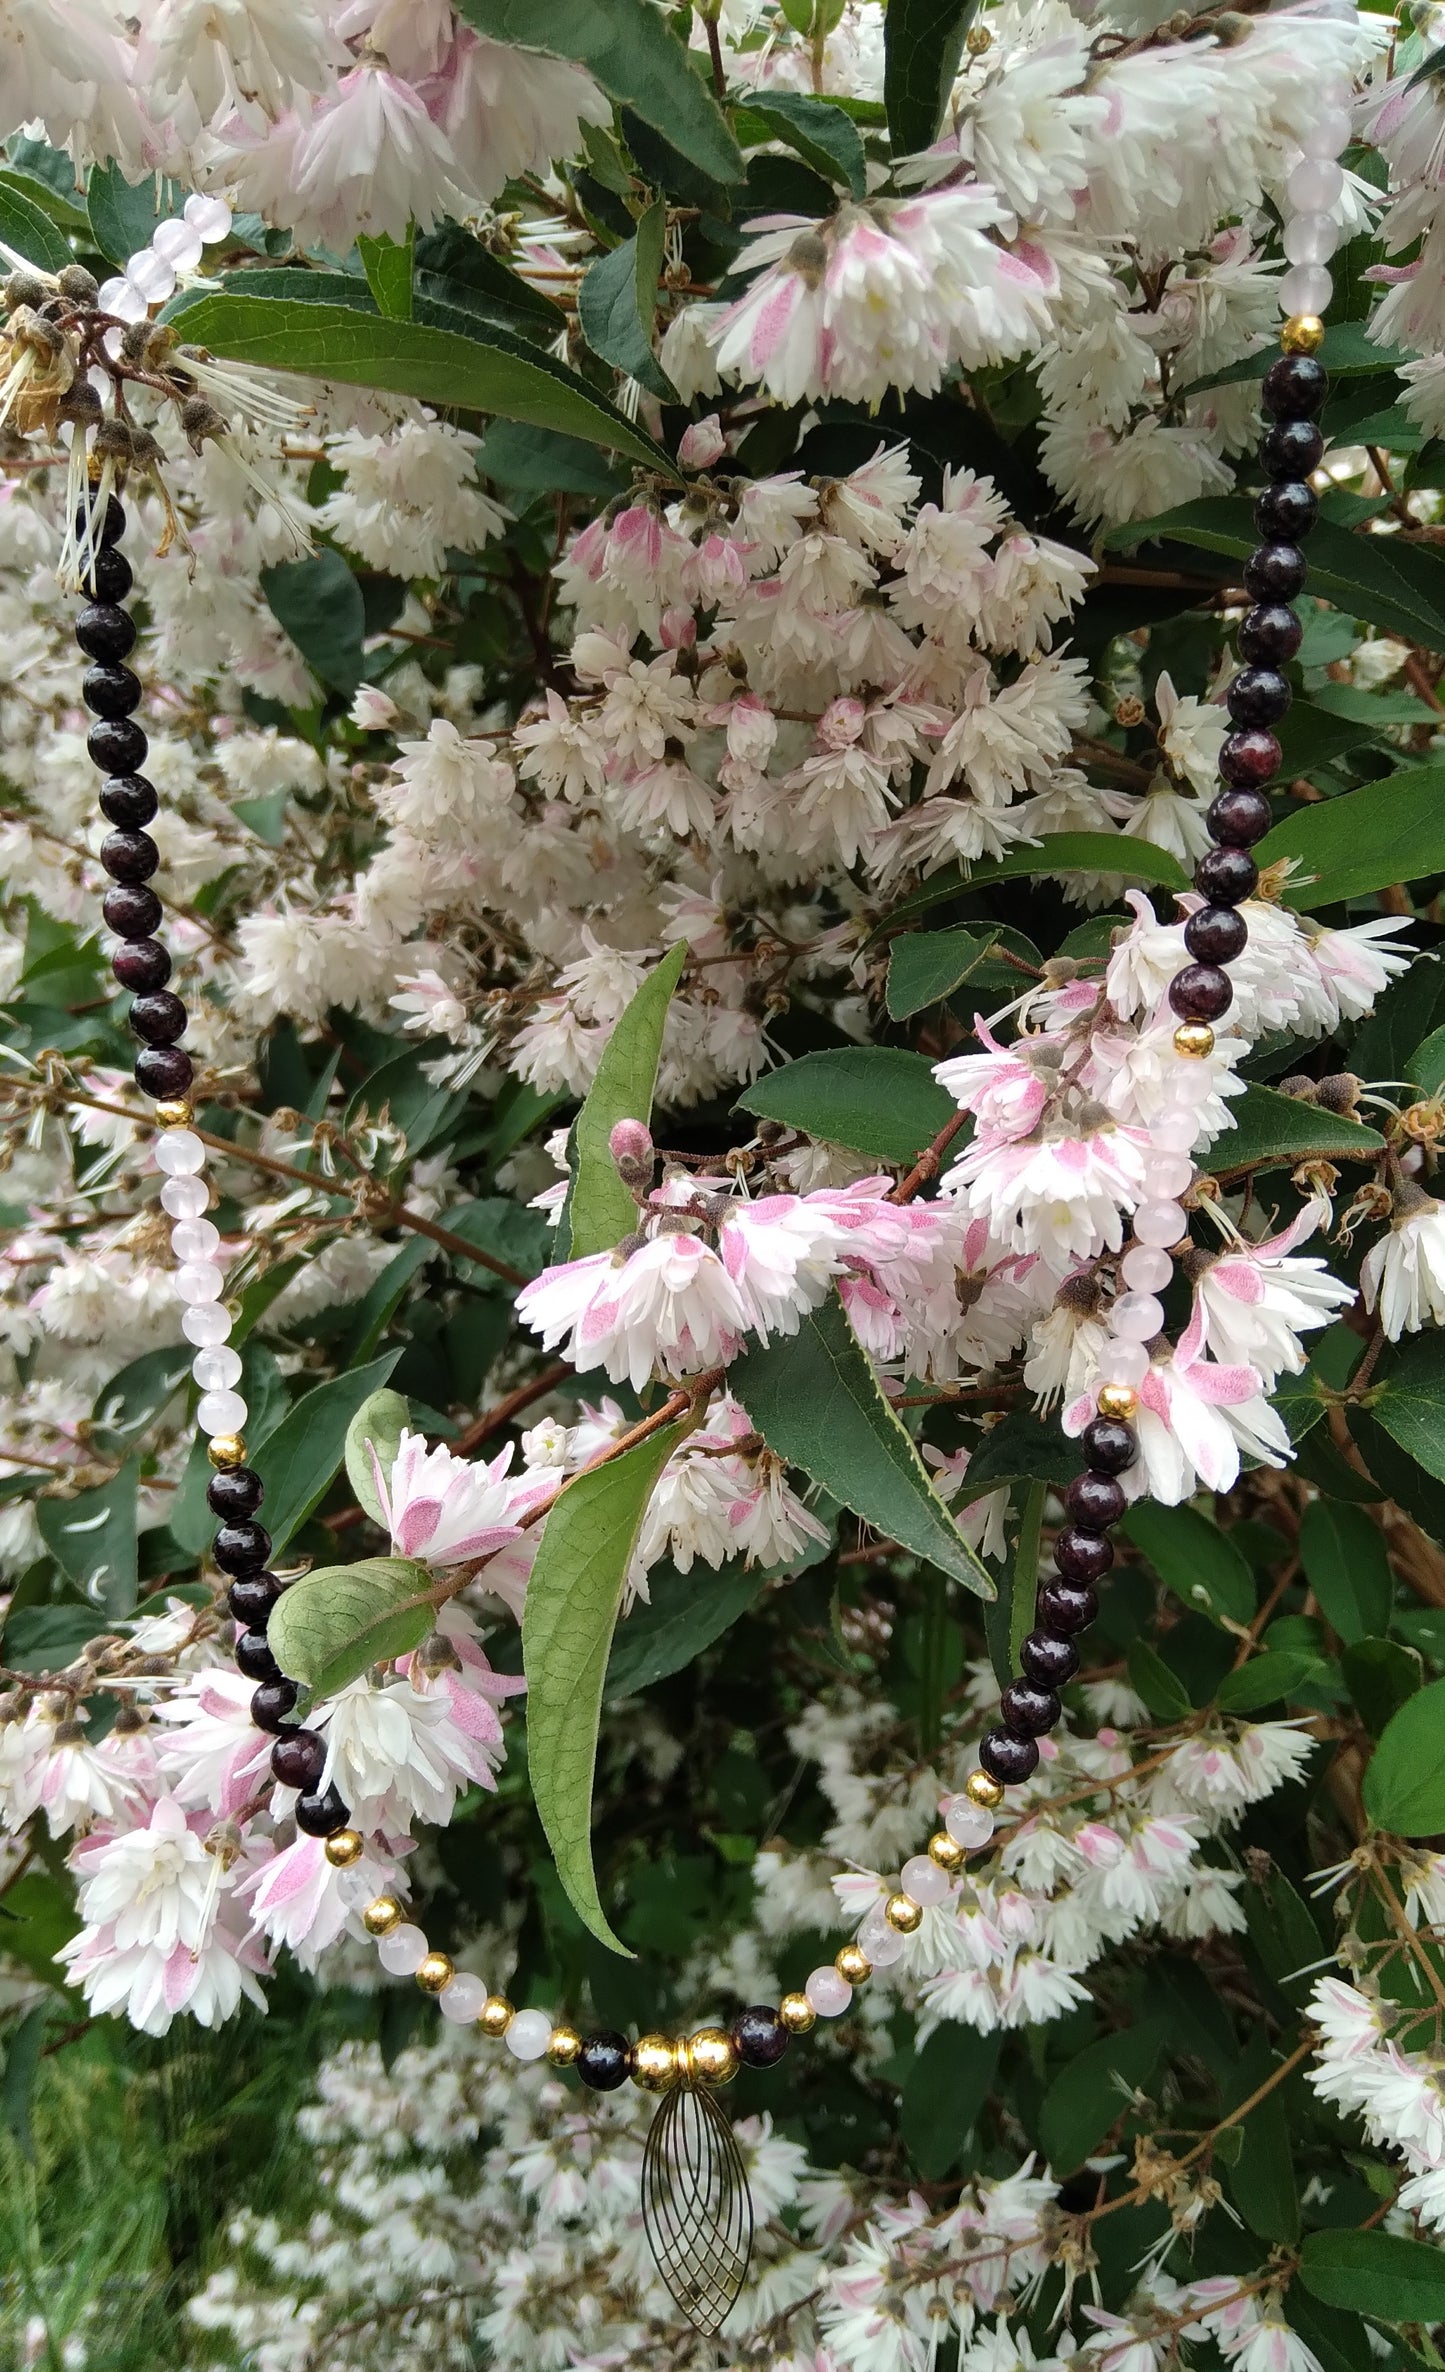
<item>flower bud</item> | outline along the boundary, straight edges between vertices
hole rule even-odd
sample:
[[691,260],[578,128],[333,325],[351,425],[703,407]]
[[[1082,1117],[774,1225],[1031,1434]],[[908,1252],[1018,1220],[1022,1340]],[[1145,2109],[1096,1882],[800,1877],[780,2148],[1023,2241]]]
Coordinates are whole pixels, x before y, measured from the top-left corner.
[[634,1119],[625,1119],[614,1125],[609,1137],[609,1149],[620,1176],[631,1192],[642,1194],[651,1188],[655,1164],[655,1150],[651,1134],[645,1123]]

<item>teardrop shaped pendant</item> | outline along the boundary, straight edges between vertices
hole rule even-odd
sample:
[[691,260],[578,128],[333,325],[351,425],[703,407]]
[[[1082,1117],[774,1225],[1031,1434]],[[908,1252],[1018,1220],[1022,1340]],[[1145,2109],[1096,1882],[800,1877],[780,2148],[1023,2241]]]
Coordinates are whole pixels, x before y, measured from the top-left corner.
[[663,2281],[682,2313],[700,2334],[716,2335],[743,2288],[749,2266],[754,2226],[752,2203],[745,2166],[728,2117],[711,2093],[684,2079],[665,2092],[646,2137],[641,2178],[641,2204],[647,2240]]

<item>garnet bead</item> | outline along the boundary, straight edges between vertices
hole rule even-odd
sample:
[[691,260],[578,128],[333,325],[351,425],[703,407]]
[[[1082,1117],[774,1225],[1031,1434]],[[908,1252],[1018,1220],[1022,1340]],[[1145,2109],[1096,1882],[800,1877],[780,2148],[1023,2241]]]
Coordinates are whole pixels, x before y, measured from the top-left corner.
[[1026,1737],[1036,1737],[1050,1731],[1060,1718],[1062,1707],[1056,1691],[1025,1679],[1013,1681],[1002,1693],[1000,1711],[1005,1726],[1011,1731]]
[[1328,389],[1328,377],[1323,365],[1314,357],[1302,355],[1285,355],[1274,361],[1264,376],[1262,392],[1264,410],[1275,420],[1312,419],[1322,408]]
[[1184,939],[1189,953],[1201,964],[1215,966],[1233,961],[1243,950],[1248,938],[1247,924],[1235,908],[1224,907],[1204,907],[1191,916],[1185,924]]
[[1209,903],[1219,905],[1237,905],[1252,894],[1258,883],[1258,868],[1253,859],[1242,849],[1225,846],[1208,850],[1195,869],[1194,886]]
[[116,880],[127,883],[146,882],[159,866],[159,850],[150,835],[142,831],[115,830],[106,835],[100,850],[100,860],[105,869]]
[[1237,787],[1255,788],[1271,779],[1278,769],[1282,758],[1281,746],[1273,733],[1260,729],[1248,729],[1230,733],[1220,748],[1219,770],[1226,784]]
[[[630,2070],[630,2052],[625,2036],[614,2030],[603,2030],[584,2038],[574,2065],[582,2083],[591,2089],[603,2092],[616,2091],[626,2081]],[[743,2017],[760,2016],[775,2017],[775,2012],[743,2012]],[[790,2037],[778,2021],[785,2047]],[[733,2030],[734,2039],[737,2043],[740,2020]],[[747,2056],[738,2041],[740,2056]]]
[[1032,1774],[1039,1762],[1039,1747],[1034,1737],[1020,1737],[1000,1726],[987,1732],[979,1747],[979,1762],[988,1775],[1003,1785],[1019,1784]]
[[1055,1542],[1054,1557],[1059,1572],[1071,1580],[1083,1583],[1094,1583],[1109,1571],[1115,1560],[1114,1546],[1106,1534],[1080,1530],[1070,1526],[1060,1532]]
[[1049,1578],[1039,1586],[1036,1603],[1036,1615],[1039,1626],[1067,1638],[1087,1627],[1097,1616],[1098,1604],[1095,1591],[1087,1584],[1060,1576]]
[[1285,478],[1265,489],[1254,506],[1254,522],[1259,532],[1267,541],[1296,543],[1314,527],[1318,514],[1318,498],[1306,481]]
[[1258,548],[1244,564],[1243,581],[1252,598],[1261,602],[1288,602],[1298,595],[1306,581],[1307,565],[1303,552],[1291,542],[1273,542]]
[[1260,791],[1236,788],[1219,793],[1208,809],[1205,820],[1213,839],[1220,844],[1248,847],[1260,839],[1270,829],[1273,819],[1270,801]]
[[174,1100],[185,1096],[194,1079],[194,1065],[189,1055],[177,1047],[145,1048],[137,1058],[134,1068],[137,1084],[146,1095],[159,1100]]
[[264,1488],[260,1475],[249,1467],[240,1466],[219,1471],[212,1475],[207,1487],[207,1501],[212,1511],[222,1520],[233,1523],[253,1516],[263,1502]]
[[1056,1690],[1073,1677],[1079,1667],[1079,1651],[1069,1639],[1036,1630],[1027,1634],[1020,1651],[1020,1666],[1025,1677],[1043,1687]]
[[253,1693],[250,1708],[253,1724],[260,1729],[274,1734],[282,1730],[295,1707],[299,1694],[298,1685],[285,1677],[262,1683]]
[[150,939],[161,921],[162,911],[160,901],[152,890],[139,884],[123,884],[109,889],[104,896],[102,911],[107,927],[126,940]]
[[1137,1456],[1137,1440],[1132,1428],[1118,1418],[1096,1417],[1086,1426],[1080,1439],[1080,1446],[1091,1467],[1115,1476],[1133,1464]]
[[150,1046],[170,1046],[185,1033],[188,1018],[185,1005],[180,998],[167,989],[136,998],[127,1017],[134,1035]]
[[1089,1471],[1073,1479],[1065,1495],[1065,1506],[1071,1521],[1085,1529],[1102,1531],[1120,1519],[1126,1506],[1124,1490],[1111,1473]]
[[212,1541],[212,1553],[216,1563],[225,1573],[237,1575],[266,1567],[272,1544],[271,1536],[264,1526],[252,1520],[223,1524]]
[[296,1728],[279,1737],[271,1751],[270,1764],[273,1775],[280,1784],[303,1791],[314,1789],[324,1769],[327,1751],[325,1739],[318,1733],[308,1728]]
[[90,727],[87,736],[87,750],[94,764],[106,774],[127,774],[137,772],[143,763],[149,746],[146,734],[132,718],[122,718],[100,720]]
[[142,692],[141,682],[131,669],[121,664],[98,663],[87,670],[82,683],[82,693],[87,705],[101,717],[107,719],[128,718],[139,704]]
[[1168,996],[1170,1007],[1181,1019],[1214,1022],[1229,1010],[1233,1002],[1233,988],[1227,974],[1215,964],[1195,962],[1184,967],[1171,981]]
[[112,824],[129,829],[146,826],[158,812],[159,800],[154,787],[143,775],[122,775],[108,779],[102,786],[98,797],[101,810]]
[[134,645],[137,629],[129,613],[115,602],[95,600],[82,607],[75,620],[75,636],[83,652],[96,661],[113,663],[124,660]]
[[134,578],[130,564],[120,552],[108,546],[97,551],[89,578],[90,586],[99,602],[106,604],[121,603],[132,589]]
[[1279,421],[1268,430],[1262,441],[1260,455],[1262,465],[1270,479],[1306,478],[1318,467],[1325,449],[1325,440],[1319,427],[1311,420],[1299,418]]
[[83,507],[77,509],[74,523],[77,536],[87,536],[92,545],[107,546],[118,542],[125,532],[126,516],[122,503],[116,496],[112,495],[107,498],[104,514],[96,513],[89,517]]
[[234,1619],[245,1629],[263,1632],[266,1628],[270,1611],[281,1594],[280,1585],[271,1573],[264,1572],[237,1578],[231,1582],[227,1594],[230,1611]]
[[1231,680],[1226,692],[1226,704],[1233,720],[1246,727],[1271,726],[1286,714],[1292,702],[1292,691],[1287,679],[1278,670],[1256,667],[1244,667]]
[[233,1652],[237,1667],[244,1676],[255,1681],[276,1683],[285,1678],[270,1649],[264,1632],[247,1630],[236,1639]]
[[790,2047],[792,2036],[775,2009],[766,2005],[753,2005],[741,2011],[732,2023],[731,2034],[741,2060],[748,2066],[767,2068],[777,2065]]
[[137,994],[150,994],[163,988],[171,975],[172,967],[170,955],[161,942],[151,939],[123,943],[112,952],[111,970],[123,987]]
[[1281,603],[1254,606],[1247,612],[1238,629],[1238,643],[1241,654],[1252,666],[1291,660],[1299,650],[1303,632],[1301,622],[1293,610]]
[[300,1795],[293,1814],[297,1827],[309,1835],[325,1837],[348,1825],[351,1811],[333,1784],[320,1794],[312,1793]]

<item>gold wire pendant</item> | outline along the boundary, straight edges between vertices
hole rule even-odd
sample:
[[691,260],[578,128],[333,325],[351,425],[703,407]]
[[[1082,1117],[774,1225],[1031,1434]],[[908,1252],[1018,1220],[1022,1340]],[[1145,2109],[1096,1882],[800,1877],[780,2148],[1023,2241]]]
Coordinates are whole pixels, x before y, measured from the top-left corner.
[[683,2080],[665,2094],[652,2121],[645,2143],[641,2182],[642,2213],[649,2246],[663,2280],[678,2307],[700,2334],[716,2335],[741,2292],[748,2271],[753,2235],[753,2210],[745,2166],[728,2117],[711,2094]]

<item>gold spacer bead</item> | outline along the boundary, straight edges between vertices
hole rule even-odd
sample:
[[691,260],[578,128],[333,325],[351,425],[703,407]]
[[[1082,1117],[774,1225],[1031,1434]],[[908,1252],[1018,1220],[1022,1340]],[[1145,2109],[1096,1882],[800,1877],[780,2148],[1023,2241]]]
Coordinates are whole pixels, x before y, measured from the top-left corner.
[[1325,324],[1316,314],[1292,315],[1283,325],[1280,334],[1280,343],[1284,353],[1311,355],[1317,352],[1325,337]]
[[192,1104],[184,1099],[168,1099],[156,1102],[153,1115],[156,1125],[161,1128],[190,1127],[194,1117]]
[[850,1943],[842,1948],[835,1957],[834,1967],[839,1976],[852,1986],[860,1986],[870,1978],[873,1972],[873,1965],[862,1948],[855,1943]]
[[381,1895],[373,1900],[363,1911],[363,1924],[368,1934],[374,1938],[384,1937],[403,1921],[402,1905],[391,1895]]
[[978,1808],[993,1811],[1003,1803],[1004,1791],[1002,1784],[985,1771],[976,1768],[967,1778],[963,1791],[970,1802]]
[[444,1951],[433,1950],[428,1952],[415,1971],[416,1983],[425,1992],[434,1996],[443,1992],[455,1974],[454,1963]]
[[1132,1385],[1114,1383],[1101,1386],[1097,1396],[1097,1406],[1099,1415],[1112,1420],[1129,1422],[1136,1416],[1138,1408],[1138,1394]]
[[547,2057],[553,2066],[566,2067],[573,2065],[579,2056],[583,2040],[577,2029],[564,2023],[554,2026],[547,2050]]
[[957,1870],[966,1859],[966,1850],[947,1830],[940,1830],[931,1837],[927,1848],[929,1856],[937,1866],[949,1873]]
[[630,2070],[633,2082],[642,2090],[659,2093],[667,2090],[677,2081],[679,2074],[679,2046],[666,2036],[654,2034],[641,2037],[632,2047],[630,2055]]
[[487,1996],[478,2015],[477,2023],[489,2037],[499,2038],[505,2034],[514,2015],[513,2005],[503,1996],[494,1993]]
[[975,24],[969,30],[965,38],[965,47],[968,54],[973,57],[984,56],[993,45],[993,36],[989,28],[983,25]]
[[1215,1035],[1209,1024],[1196,1020],[1181,1022],[1173,1034],[1173,1043],[1176,1053],[1187,1059],[1206,1059],[1214,1049]]
[[362,1857],[365,1849],[364,1840],[359,1832],[349,1827],[334,1832],[326,1838],[324,1850],[326,1859],[331,1866],[340,1869],[351,1867]]
[[807,1995],[799,1990],[784,1995],[778,2006],[778,2014],[781,2022],[790,2033],[800,2035],[809,2032],[816,2022],[817,2013]]
[[224,1470],[242,1466],[246,1463],[246,1446],[242,1436],[234,1434],[223,1434],[210,1437],[207,1447],[208,1460],[215,1469]]
[[721,2027],[710,2027],[682,2040],[677,2047],[678,2070],[682,2077],[709,2088],[726,2084],[735,2077],[740,2063],[738,2051],[731,2035]]
[[923,1914],[922,1906],[906,1893],[899,1891],[889,1896],[884,1905],[884,1916],[887,1922],[895,1931],[905,1935],[915,1933],[921,1925]]

